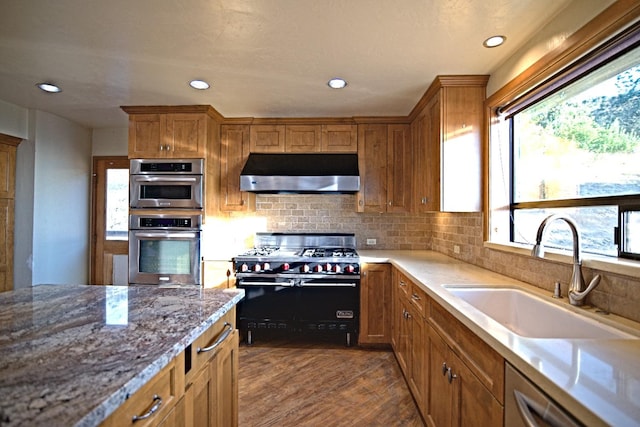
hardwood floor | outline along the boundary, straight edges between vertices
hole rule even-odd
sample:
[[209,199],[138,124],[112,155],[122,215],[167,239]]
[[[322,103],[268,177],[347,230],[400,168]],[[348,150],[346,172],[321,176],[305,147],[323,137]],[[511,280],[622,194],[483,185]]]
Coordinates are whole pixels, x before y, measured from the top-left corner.
[[280,343],[274,344],[241,345],[239,356],[239,427],[278,426],[320,426],[324,427],[355,426],[424,426],[393,354],[390,350],[374,350],[323,344]]

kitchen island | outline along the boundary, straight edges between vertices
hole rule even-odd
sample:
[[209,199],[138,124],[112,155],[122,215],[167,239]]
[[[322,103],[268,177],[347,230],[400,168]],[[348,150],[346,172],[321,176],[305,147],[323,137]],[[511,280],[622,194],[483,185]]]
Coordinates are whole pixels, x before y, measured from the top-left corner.
[[0,293],[0,426],[27,425],[94,426],[104,421],[130,397],[177,358],[184,362],[185,349],[231,311],[244,295],[242,290],[230,290],[140,286],[39,285],[30,288]]

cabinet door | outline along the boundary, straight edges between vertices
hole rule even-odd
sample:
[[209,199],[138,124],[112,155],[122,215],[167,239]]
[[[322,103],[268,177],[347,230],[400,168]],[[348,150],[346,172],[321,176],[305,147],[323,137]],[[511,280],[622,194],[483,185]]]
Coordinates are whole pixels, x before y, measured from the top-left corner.
[[430,172],[427,167],[427,157],[428,153],[427,146],[427,135],[429,134],[430,124],[427,107],[426,106],[414,121],[411,126],[413,149],[413,183],[414,191],[413,195],[414,211],[422,213],[428,211],[426,205],[430,194],[429,187],[428,176]]
[[290,153],[306,153],[319,152],[321,148],[321,129],[319,125],[286,125],[285,152]]
[[[447,370],[450,366],[449,350],[445,342],[432,328],[428,328],[429,338],[429,368],[428,391],[428,411],[427,422],[430,427],[447,427],[452,425],[453,396],[450,385],[448,381]],[[469,425],[482,425],[473,423]]]
[[0,198],[0,292],[13,290],[13,277],[14,231],[14,199],[8,199]]
[[233,334],[226,340],[213,360],[211,361],[213,372],[212,378],[215,383],[214,402],[214,416],[212,425],[219,427],[232,427],[238,425],[238,353],[239,337],[238,330],[234,330]]
[[396,353],[396,357],[399,365],[405,376],[406,377],[410,376],[409,369],[409,347],[410,331],[409,308],[408,301],[404,298],[400,298],[398,302],[399,310],[399,315],[398,322],[399,326],[398,337],[398,349]]
[[450,385],[452,396],[452,426],[459,427],[474,425],[490,427],[501,427],[503,424],[503,407],[494,397],[489,391],[455,354],[451,352],[449,358],[452,368],[454,377]]
[[427,415],[428,399],[428,392],[427,377],[429,359],[428,346],[427,325],[424,319],[413,309],[409,312],[410,321],[408,364],[410,373],[409,378],[410,387],[420,410],[423,415]]
[[388,125],[388,131],[387,164],[387,212],[409,212],[411,208],[412,178],[412,162],[410,125]]
[[285,152],[285,125],[251,125],[250,130],[250,151],[253,153],[281,153]]
[[357,145],[357,125],[334,125],[326,124],[322,126],[321,149],[322,152],[338,153],[356,153],[358,148]]
[[154,158],[165,157],[166,148],[161,136],[161,114],[134,114],[129,116],[129,158]]
[[201,426],[206,427],[214,426],[213,422],[215,414],[214,407],[214,401],[215,385],[213,381],[213,365],[207,364],[196,374],[193,381],[188,387],[185,393],[186,419],[186,426],[191,427]]
[[386,212],[387,208],[387,136],[387,125],[383,125],[363,124],[358,126],[358,148],[359,170],[361,178],[361,185],[360,190],[357,194],[357,212]]
[[162,136],[165,147],[170,147],[166,153],[168,157],[177,158],[204,158],[207,135],[207,114],[174,113],[174,114],[166,114],[164,132]]
[[386,344],[390,343],[391,337],[391,274],[391,268],[389,264],[363,264],[362,278],[360,292],[361,297],[360,326],[359,340],[360,344]]
[[15,195],[15,178],[16,156],[16,146],[0,143],[0,199],[14,199]]
[[426,148],[424,165],[426,174],[424,186],[426,191],[424,207],[425,211],[436,211],[440,210],[440,159],[441,133],[442,129],[441,120],[441,107],[440,96],[436,95],[432,101],[428,106],[429,111],[428,116],[429,123],[427,130]]
[[249,125],[223,125],[221,128],[221,142],[220,165],[221,200],[220,207],[221,211],[248,211],[252,210],[255,204],[255,194],[240,191],[240,173],[248,157],[250,149],[249,136]]

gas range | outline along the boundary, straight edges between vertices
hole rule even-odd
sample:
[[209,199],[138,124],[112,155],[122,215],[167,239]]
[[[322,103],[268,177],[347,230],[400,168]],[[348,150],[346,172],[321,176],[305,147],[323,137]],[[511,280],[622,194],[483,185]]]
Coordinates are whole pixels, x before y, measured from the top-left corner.
[[255,242],[257,246],[234,258],[234,268],[237,278],[258,277],[318,278],[327,276],[340,277],[359,278],[360,272],[359,257],[355,249],[355,238],[354,234],[340,233],[323,234],[313,233],[257,233]]

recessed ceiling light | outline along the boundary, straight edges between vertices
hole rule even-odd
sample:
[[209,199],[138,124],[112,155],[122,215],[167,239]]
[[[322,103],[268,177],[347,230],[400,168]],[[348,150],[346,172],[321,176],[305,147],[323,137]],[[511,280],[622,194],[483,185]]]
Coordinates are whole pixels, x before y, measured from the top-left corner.
[[501,35],[497,35],[488,38],[483,42],[483,46],[489,48],[497,47],[501,45],[506,41],[506,37]]
[[210,86],[206,81],[200,80],[193,80],[188,84],[193,88],[199,90],[205,90],[209,88]]
[[62,91],[62,89],[58,86],[54,84],[46,82],[42,82],[44,83],[38,83],[36,86],[42,90],[48,93],[58,93]]
[[347,82],[344,79],[340,78],[332,78],[327,83],[330,88],[335,89],[341,89],[347,86]]

